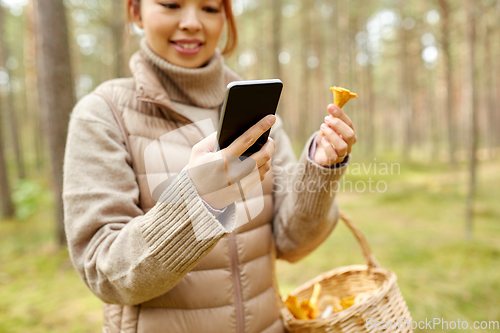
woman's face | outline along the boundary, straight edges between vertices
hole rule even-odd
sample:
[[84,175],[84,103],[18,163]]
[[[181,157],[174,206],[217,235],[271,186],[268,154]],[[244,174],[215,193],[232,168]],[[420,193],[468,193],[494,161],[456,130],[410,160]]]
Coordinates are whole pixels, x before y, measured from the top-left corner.
[[197,68],[205,64],[213,54],[218,43],[225,21],[224,10],[222,0],[140,0],[140,12],[133,12],[134,23],[145,31],[146,39],[149,45],[154,52],[172,64],[187,68]]

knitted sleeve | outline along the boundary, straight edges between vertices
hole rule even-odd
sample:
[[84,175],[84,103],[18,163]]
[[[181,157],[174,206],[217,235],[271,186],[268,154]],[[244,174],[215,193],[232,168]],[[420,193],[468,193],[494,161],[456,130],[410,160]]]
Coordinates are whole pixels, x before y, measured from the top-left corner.
[[216,218],[207,208],[198,194],[185,169],[178,174],[177,178],[163,193],[156,205],[145,214],[139,207],[139,189],[131,163],[131,157],[127,150],[117,122],[105,101],[100,96],[88,95],[75,106],[70,118],[64,162],[63,195],[65,227],[71,259],[80,276],[93,293],[105,302],[127,305],[135,305],[159,296],[170,290],[205,256],[212,250],[221,238],[234,230],[236,223],[236,209],[234,203],[229,206]]
[[274,215],[273,224],[273,230],[276,241],[278,258],[286,260],[293,263],[298,261],[309,254],[321,244],[330,235],[338,220],[338,205],[336,197],[341,179],[348,166],[351,157],[349,154],[342,163],[330,168],[324,167],[314,162],[310,157],[311,145],[317,133],[316,132],[308,139],[298,162],[294,154],[290,140],[283,127],[282,119],[278,118],[270,133],[275,142],[276,146],[272,160],[273,178]]

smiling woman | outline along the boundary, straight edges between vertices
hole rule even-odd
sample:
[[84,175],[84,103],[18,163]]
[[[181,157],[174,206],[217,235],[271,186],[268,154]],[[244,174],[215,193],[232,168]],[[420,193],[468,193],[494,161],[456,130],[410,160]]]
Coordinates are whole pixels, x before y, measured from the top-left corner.
[[[109,80],[99,85],[94,92],[82,97],[71,113],[66,144],[63,179],[64,221],[71,259],[80,276],[92,292],[103,301],[103,333],[220,333],[285,333],[276,298],[278,291],[273,279],[275,258],[295,262],[315,250],[329,235],[339,219],[335,188],[347,168],[349,149],[324,151],[314,143],[317,132],[308,139],[298,164],[289,138],[279,116],[264,117],[224,149],[215,150],[221,108],[228,84],[242,79],[225,64],[223,55],[235,49],[237,35],[230,0],[127,0],[128,20],[144,30],[145,35],[129,63],[132,77]],[[268,141],[250,157],[257,167],[237,170],[244,188],[241,193],[237,184],[228,179],[229,169],[239,168],[237,163],[224,163],[222,157],[240,156],[266,131],[270,131]],[[343,138],[351,143],[351,121],[340,109],[332,110],[339,120],[335,122]],[[227,45],[222,53],[217,47],[226,23],[228,32]],[[330,137],[337,135],[333,131],[325,133]],[[301,185],[308,184],[306,192]]]
[[204,66],[214,53],[219,41],[225,21],[227,25],[227,42],[222,54],[230,54],[237,46],[237,31],[230,0],[128,0],[127,11],[129,22],[134,22],[137,26],[145,31],[146,39],[151,49],[157,54],[174,65],[187,68],[195,68]]

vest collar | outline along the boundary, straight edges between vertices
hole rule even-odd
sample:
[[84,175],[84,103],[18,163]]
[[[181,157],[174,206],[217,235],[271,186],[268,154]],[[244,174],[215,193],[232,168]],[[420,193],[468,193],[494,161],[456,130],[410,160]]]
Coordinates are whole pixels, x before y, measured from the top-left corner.
[[175,109],[173,104],[168,94],[162,85],[157,75],[154,70],[141,53],[141,51],[137,51],[131,56],[129,64],[135,83],[135,90],[136,98],[141,101],[149,102],[174,112],[179,113],[183,116],[189,119],[186,115],[182,115],[182,113]]

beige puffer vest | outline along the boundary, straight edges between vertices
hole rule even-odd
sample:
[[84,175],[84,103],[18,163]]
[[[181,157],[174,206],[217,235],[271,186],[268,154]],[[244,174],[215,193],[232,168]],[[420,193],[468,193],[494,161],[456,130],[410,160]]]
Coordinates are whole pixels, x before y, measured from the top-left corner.
[[[284,329],[276,301],[276,290],[272,283],[275,255],[271,224],[273,216],[272,169],[263,181],[264,211],[251,221],[238,227],[235,231],[220,240],[213,250],[196,265],[173,289],[158,297],[136,306],[125,306],[113,304],[104,304],[104,333],[149,333],[172,332],[221,333],[225,332],[252,333],[283,333]],[[112,109],[125,137],[125,141],[133,160],[133,167],[140,190],[140,206],[145,213],[155,205],[150,193],[144,162],[144,150],[152,142],[171,130],[193,122],[182,110],[176,109],[155,74],[140,53],[136,53],[131,60],[132,78],[107,81],[94,91],[105,98]],[[193,145],[205,137],[201,131],[194,130],[175,140],[180,144],[177,150],[187,162]],[[242,202],[237,202],[238,217],[246,215]],[[169,172],[180,172],[184,165],[178,165],[178,169]],[[239,78],[227,77],[228,83]],[[252,198],[246,198],[248,205],[252,205]]]

